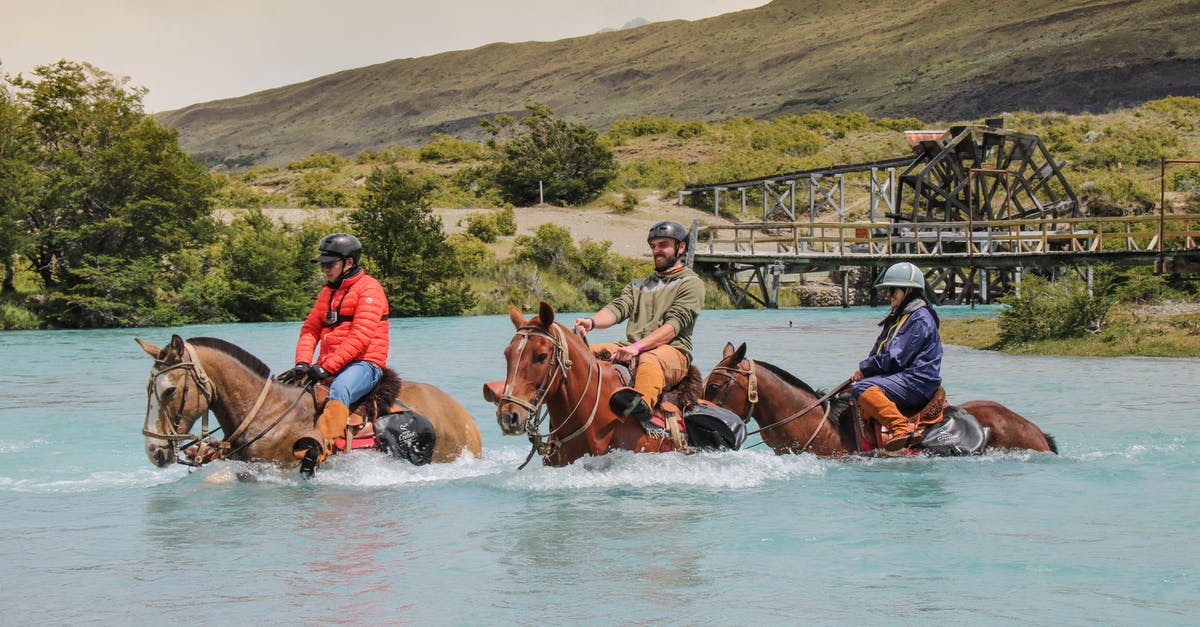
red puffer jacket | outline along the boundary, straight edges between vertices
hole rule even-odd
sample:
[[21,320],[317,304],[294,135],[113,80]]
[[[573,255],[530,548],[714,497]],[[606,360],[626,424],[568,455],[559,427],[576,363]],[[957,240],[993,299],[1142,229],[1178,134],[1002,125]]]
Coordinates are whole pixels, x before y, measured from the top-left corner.
[[[336,374],[351,361],[367,361],[386,368],[389,345],[388,303],[383,288],[377,280],[361,271],[354,276],[346,278],[335,291],[327,285],[322,289],[312,310],[303,323],[296,351],[296,362],[316,363],[331,374]],[[327,314],[332,308],[338,312],[339,323],[329,326],[325,324]],[[319,361],[312,362],[318,343],[321,347]]]

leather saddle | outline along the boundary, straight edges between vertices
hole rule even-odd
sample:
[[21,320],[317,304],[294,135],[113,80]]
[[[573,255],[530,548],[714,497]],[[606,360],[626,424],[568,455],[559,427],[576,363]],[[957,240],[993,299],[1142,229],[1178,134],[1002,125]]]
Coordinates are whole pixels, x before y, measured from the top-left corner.
[[[974,416],[961,407],[948,405],[944,388],[939,387],[930,401],[916,410],[902,411],[921,433],[921,440],[914,448],[938,456],[962,456],[982,453],[991,434],[990,428],[983,427]],[[883,428],[873,421],[864,425],[859,416],[857,405],[849,394],[838,396],[834,401],[835,406],[829,415],[837,417],[839,432],[846,428],[845,421],[854,420],[854,438],[858,452],[873,452],[885,438]]]
[[[350,406],[350,414],[347,420],[346,433],[335,440],[332,447],[334,453],[342,453],[350,450],[379,448],[376,433],[375,422],[380,417],[402,413],[411,410],[396,400],[403,384],[402,380],[392,368],[384,368],[380,380],[372,390],[361,399]],[[316,414],[320,415],[329,394],[329,386],[325,382],[313,386]],[[347,446],[347,435],[351,444]]]

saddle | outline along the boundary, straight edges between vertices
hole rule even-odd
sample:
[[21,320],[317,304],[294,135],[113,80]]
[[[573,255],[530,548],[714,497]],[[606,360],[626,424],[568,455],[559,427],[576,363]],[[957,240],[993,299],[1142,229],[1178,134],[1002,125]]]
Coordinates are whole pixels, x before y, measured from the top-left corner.
[[[332,441],[332,452],[336,454],[361,449],[377,449],[396,457],[406,459],[415,465],[430,463],[436,442],[436,433],[430,420],[397,400],[404,381],[392,368],[384,368],[382,378],[368,394],[351,406],[344,434]],[[327,383],[314,386],[317,415],[319,416],[328,396],[329,390]]]
[[[929,402],[914,411],[901,410],[920,433],[921,440],[914,448],[939,456],[960,456],[978,454],[985,448],[991,432],[990,428],[983,427],[973,415],[959,407],[947,404],[945,389],[940,386]],[[875,452],[878,443],[883,441],[883,427],[873,422],[864,426],[858,413],[858,408],[850,394],[843,394],[834,399],[834,406],[830,411],[831,421],[835,416],[839,432],[843,431],[848,416],[853,421],[856,449],[860,452]]]
[[[738,449],[746,438],[745,423],[733,412],[700,399],[700,390],[703,379],[696,365],[689,365],[688,373],[678,384],[664,391],[658,402],[648,415],[639,415],[634,409],[641,397],[632,387],[636,379],[636,362],[632,369],[626,365],[613,363],[622,386],[610,397],[610,408],[616,413],[636,419],[648,435],[672,439],[675,450],[684,451],[691,449],[709,450]],[[599,359],[608,359],[607,355],[601,353]]]

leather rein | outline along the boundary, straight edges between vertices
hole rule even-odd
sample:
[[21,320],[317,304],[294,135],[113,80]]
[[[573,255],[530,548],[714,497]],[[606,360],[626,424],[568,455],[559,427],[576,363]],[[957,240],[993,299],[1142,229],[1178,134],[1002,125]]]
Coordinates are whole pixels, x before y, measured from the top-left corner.
[[[164,407],[163,400],[158,394],[157,382],[159,378],[175,370],[185,371],[205,400],[205,409],[201,419],[201,429],[199,434],[179,433],[178,428],[187,404],[187,395],[191,386],[184,384],[178,407],[173,416],[165,421],[169,433],[161,433],[150,430],[145,423],[142,430],[143,436],[170,441],[176,449],[176,463],[196,468],[216,460],[223,460],[238,454],[271,431],[296,405],[305,395],[301,394],[269,425],[252,438],[234,448],[232,443],[242,436],[257,417],[274,379],[268,376],[254,404],[247,415],[234,432],[217,442],[210,437],[222,429],[219,425],[214,430],[209,431],[209,417],[213,401],[217,398],[216,389],[192,345],[185,341],[184,346],[187,359],[172,364],[155,358],[157,366],[152,372],[147,385],[147,418],[152,410],[152,400],[157,402],[159,407]],[[198,445],[197,451],[190,460],[178,454],[180,450],[194,443]],[[305,385],[305,391],[311,391],[311,382]]]
[[[574,406],[558,427],[553,427],[543,435],[539,428],[548,415],[547,397],[551,391],[565,384],[568,372],[573,365],[568,353],[567,341],[561,325],[553,324],[551,333],[539,326],[528,325],[518,328],[513,341],[519,340],[516,363],[519,363],[531,336],[542,337],[550,340],[553,346],[544,377],[532,398],[528,401],[512,395],[514,380],[510,378],[506,380],[503,392],[499,399],[499,403],[508,402],[530,411],[530,418],[526,423],[526,433],[531,443],[531,450],[518,470],[523,469],[537,452],[546,457],[556,452],[566,443],[584,434],[593,423],[599,408],[603,372],[598,361],[590,366],[585,386]],[[582,426],[564,437],[559,438],[555,435],[565,427],[579,409],[592,383],[594,369],[596,390],[593,406]]]
[[[727,376],[727,382],[722,389],[722,393],[716,403],[722,407],[739,374],[747,376],[747,406],[744,420],[749,421],[753,416],[753,411],[759,400],[756,363],[753,359],[746,358],[737,365],[740,367],[718,366],[713,368],[714,373],[720,371]],[[832,406],[828,401],[850,384],[851,380],[847,379],[835,387],[828,393],[806,407],[780,420],[747,433],[747,437],[784,425],[801,417],[819,406],[824,405],[824,416],[800,450],[794,452],[798,454],[805,452],[814,440],[824,424],[828,423]],[[740,364],[749,362],[749,369],[742,370]]]

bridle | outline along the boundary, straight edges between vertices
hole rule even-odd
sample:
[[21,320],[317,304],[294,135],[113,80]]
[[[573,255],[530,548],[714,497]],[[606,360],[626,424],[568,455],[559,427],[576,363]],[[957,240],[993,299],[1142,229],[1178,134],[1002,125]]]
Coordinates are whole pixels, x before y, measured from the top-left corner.
[[[567,341],[561,325],[552,324],[549,331],[537,325],[527,325],[519,328],[510,344],[517,341],[517,354],[512,363],[519,363],[531,336],[549,339],[553,345],[546,368],[546,373],[531,399],[527,401],[512,394],[516,372],[515,367],[505,382],[503,393],[499,398],[498,405],[507,402],[528,410],[530,416],[524,429],[531,443],[530,453],[517,469],[523,469],[537,452],[545,457],[558,451],[563,445],[585,433],[593,422],[599,410],[603,371],[598,362],[589,367],[585,386],[571,410],[558,426],[544,434],[540,433],[540,426],[548,414],[547,397],[554,390],[566,382],[567,374],[573,365],[568,353]],[[567,425],[581,405],[592,383],[594,369],[596,384],[595,402],[587,418],[581,427],[562,438],[555,437],[557,433]]]
[[[220,441],[210,437],[222,429],[219,425],[214,430],[209,430],[209,417],[212,405],[217,397],[216,390],[192,344],[183,342],[185,358],[174,364],[157,358],[147,385],[147,418],[152,410],[152,398],[160,408],[166,406],[158,393],[158,378],[176,370],[184,370],[206,401],[202,415],[200,433],[196,435],[178,430],[187,406],[187,394],[191,386],[184,382],[177,410],[165,422],[168,433],[161,433],[147,429],[149,420],[145,421],[142,431],[144,436],[171,442],[177,463],[197,468],[217,459],[228,459],[250,446],[277,425],[305,395],[301,393],[272,423],[248,441],[233,449],[233,442],[243,435],[257,416],[268,394],[273,378],[268,376],[252,408],[236,430]],[[189,460],[179,454],[179,449],[185,449],[194,442],[198,447],[196,452]],[[311,387],[310,383],[305,386],[306,390]]]
[[746,407],[743,420],[749,423],[759,399],[758,392],[758,385],[755,362],[751,359],[745,359],[737,365],[739,366],[743,363],[749,363],[748,369],[744,370],[739,367],[719,366],[714,367],[710,377],[719,372],[726,377],[726,383],[721,386],[719,395],[712,401],[718,405],[724,407],[728,396],[734,386],[739,375],[746,375],[748,380],[746,398],[747,396]]
[[[753,359],[745,358],[736,367],[722,366],[714,366],[713,373],[720,371],[727,377],[727,382],[721,388],[720,398],[714,402],[721,406],[731,390],[739,375],[747,375],[747,408],[744,420],[749,421],[759,398],[756,371],[756,364]],[[805,443],[795,454],[800,454],[807,450],[825,424],[829,422],[832,405],[828,401],[852,382],[848,379],[834,387],[831,391],[808,406],[778,421],[747,433],[747,437],[781,426],[801,417],[819,406],[824,405],[824,416]],[[740,368],[741,364],[749,362],[749,367],[744,370]]]

